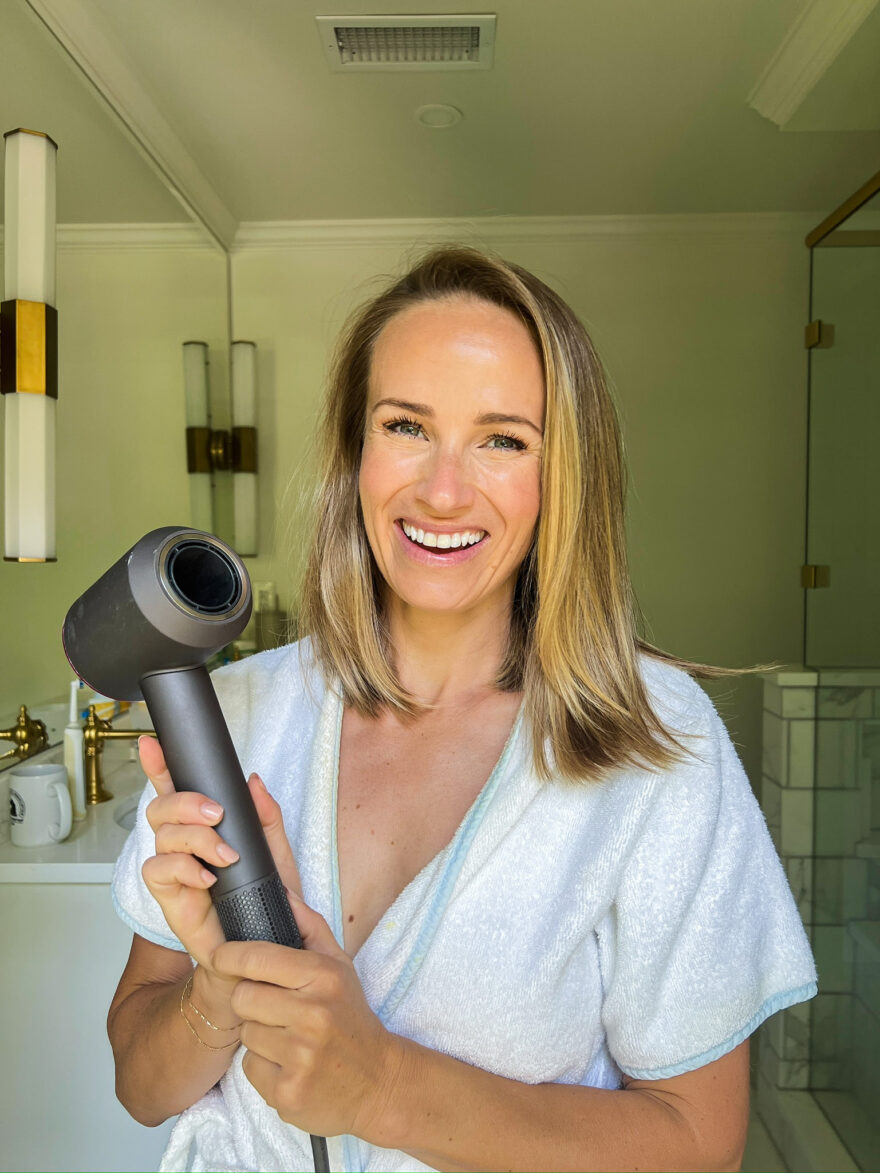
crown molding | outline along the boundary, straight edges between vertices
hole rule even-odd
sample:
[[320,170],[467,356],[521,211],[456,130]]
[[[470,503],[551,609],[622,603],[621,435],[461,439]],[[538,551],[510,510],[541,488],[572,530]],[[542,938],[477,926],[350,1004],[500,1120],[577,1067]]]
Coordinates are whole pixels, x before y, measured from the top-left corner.
[[815,223],[816,215],[799,213],[736,213],[728,214],[670,214],[557,217],[503,217],[440,219],[297,221],[241,222],[230,249],[234,253],[266,249],[325,248],[451,242],[481,246],[496,244],[583,240],[589,238],[635,237],[672,238],[801,235]]
[[[123,252],[195,250],[217,252],[215,242],[200,225],[189,223],[69,223],[56,226],[56,246],[59,251]],[[3,229],[0,225],[0,249],[3,243]]]
[[[247,222],[241,225],[231,248],[234,253],[264,250],[343,247],[416,246],[437,243],[454,243],[479,247],[519,243],[572,242],[585,239],[614,238],[694,239],[769,236],[802,238],[815,224],[820,213],[736,213],[726,214],[554,217],[501,217],[493,218]],[[126,252],[184,250],[217,250],[213,240],[199,223],[70,223],[57,225],[56,242],[59,251],[91,251]],[[0,248],[4,231],[0,225]]]
[[125,134],[188,214],[203,223],[218,245],[225,250],[233,238],[237,222],[157,106],[125,57],[121,47],[113,42],[89,0],[24,0],[107,105]]
[[813,0],[792,25],[761,77],[748,96],[748,105],[781,128],[785,127],[805,99],[877,4],[878,0]]

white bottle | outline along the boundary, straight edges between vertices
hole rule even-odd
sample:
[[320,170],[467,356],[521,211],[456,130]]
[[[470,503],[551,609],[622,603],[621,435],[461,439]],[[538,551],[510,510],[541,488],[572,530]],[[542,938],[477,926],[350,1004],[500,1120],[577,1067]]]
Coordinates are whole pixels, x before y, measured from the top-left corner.
[[64,734],[64,761],[67,772],[74,820],[83,820],[86,816],[85,766],[84,761],[84,740],[81,709],[85,694],[85,684],[81,681],[75,680],[70,683],[70,697],[69,718]]

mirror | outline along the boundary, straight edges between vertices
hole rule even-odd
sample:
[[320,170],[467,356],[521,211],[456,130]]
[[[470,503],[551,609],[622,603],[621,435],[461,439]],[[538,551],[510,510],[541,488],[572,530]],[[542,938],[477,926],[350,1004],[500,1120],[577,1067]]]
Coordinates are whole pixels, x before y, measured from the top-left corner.
[[[190,523],[190,503],[185,448],[182,342],[203,339],[209,346],[211,391],[218,427],[228,420],[228,343],[227,258],[212,236],[186,212],[135,147],[120,121],[27,4],[17,0],[3,5],[3,34],[0,38],[0,99],[5,131],[20,126],[47,132],[57,143],[57,304],[59,320],[59,391],[57,415],[57,562],[46,566],[0,562],[0,588],[4,619],[0,635],[0,729],[13,725],[20,703],[47,721],[55,735],[67,720],[66,686],[71,676],[58,636],[69,604],[94,580],[96,569],[108,566],[148,530],[172,522]],[[40,704],[46,698],[57,698],[57,707]]]

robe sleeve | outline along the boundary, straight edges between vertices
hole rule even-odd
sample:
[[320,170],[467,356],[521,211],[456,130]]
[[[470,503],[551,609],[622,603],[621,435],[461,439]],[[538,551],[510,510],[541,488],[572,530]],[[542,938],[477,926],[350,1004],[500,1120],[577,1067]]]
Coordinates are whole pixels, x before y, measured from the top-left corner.
[[615,901],[597,931],[605,993],[602,1016],[610,1053],[622,1071],[637,1079],[662,1079],[701,1067],[735,1048],[772,1013],[816,995],[815,966],[800,917],[763,816],[726,731],[706,697],[683,741],[689,753],[681,762],[657,777],[653,798],[622,865]]

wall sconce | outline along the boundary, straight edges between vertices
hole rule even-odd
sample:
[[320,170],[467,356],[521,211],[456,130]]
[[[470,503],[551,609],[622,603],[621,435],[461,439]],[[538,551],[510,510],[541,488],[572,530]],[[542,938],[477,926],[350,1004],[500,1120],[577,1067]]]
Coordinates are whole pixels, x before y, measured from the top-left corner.
[[199,341],[183,342],[184,382],[186,425],[186,443],[192,527],[211,533],[214,529],[211,490],[211,438],[208,383],[208,348],[206,343]]
[[55,437],[57,390],[57,312],[55,306],[56,143],[43,132],[18,129],[5,133],[5,224],[4,245],[5,299],[0,306],[0,388],[5,404],[5,560],[20,562],[55,562]]
[[256,556],[258,549],[256,395],[256,344],[249,341],[234,341],[231,347],[232,357],[231,376],[233,421],[232,454],[235,550],[242,556]]
[[256,394],[256,344],[248,341],[234,341],[231,346],[232,411],[233,425],[231,431],[212,429],[210,411],[208,348],[205,342],[192,341],[183,343],[186,414],[187,469],[190,475],[190,493],[192,524],[211,533],[214,529],[212,481],[214,472],[231,470],[233,474],[233,546],[241,556],[255,556],[258,551]]

